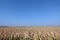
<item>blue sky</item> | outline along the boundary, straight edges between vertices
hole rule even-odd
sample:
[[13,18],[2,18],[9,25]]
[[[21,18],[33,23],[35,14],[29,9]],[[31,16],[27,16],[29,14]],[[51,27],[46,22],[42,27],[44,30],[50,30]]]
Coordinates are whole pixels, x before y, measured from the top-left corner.
[[17,25],[28,26],[35,26],[48,25],[60,25],[60,0],[0,0],[0,25],[8,25],[8,26],[12,25],[17,26]]

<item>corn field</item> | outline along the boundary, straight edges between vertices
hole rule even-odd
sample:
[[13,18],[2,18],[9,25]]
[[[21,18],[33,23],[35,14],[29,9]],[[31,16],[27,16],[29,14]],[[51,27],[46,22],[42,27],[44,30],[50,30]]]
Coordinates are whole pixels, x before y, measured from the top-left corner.
[[56,27],[48,28],[12,28],[6,27],[8,28],[0,28],[0,40],[60,40],[60,28],[56,28],[58,27],[54,28]]

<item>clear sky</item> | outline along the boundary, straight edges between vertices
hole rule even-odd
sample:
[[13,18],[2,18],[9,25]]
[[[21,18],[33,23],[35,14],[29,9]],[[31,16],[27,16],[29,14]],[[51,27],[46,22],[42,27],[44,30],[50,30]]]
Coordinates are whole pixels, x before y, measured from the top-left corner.
[[0,0],[0,25],[9,25],[7,26],[12,25],[18,26],[17,25],[29,26],[33,26],[38,25],[36,26],[47,25],[60,25],[60,0]]

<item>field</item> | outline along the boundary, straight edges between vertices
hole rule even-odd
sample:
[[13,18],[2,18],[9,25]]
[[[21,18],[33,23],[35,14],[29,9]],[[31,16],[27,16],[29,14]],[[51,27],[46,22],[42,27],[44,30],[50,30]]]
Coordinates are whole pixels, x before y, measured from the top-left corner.
[[0,27],[0,40],[60,40],[60,27]]

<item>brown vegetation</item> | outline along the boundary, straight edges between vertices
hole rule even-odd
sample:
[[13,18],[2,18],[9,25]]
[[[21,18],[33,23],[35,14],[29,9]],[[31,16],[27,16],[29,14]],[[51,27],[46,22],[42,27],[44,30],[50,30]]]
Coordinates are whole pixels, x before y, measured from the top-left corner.
[[36,28],[38,27],[31,28],[23,27],[24,28],[19,27],[21,28],[17,27],[13,28],[15,27],[1,27],[0,30],[0,40],[60,40],[60,27],[40,27]]

